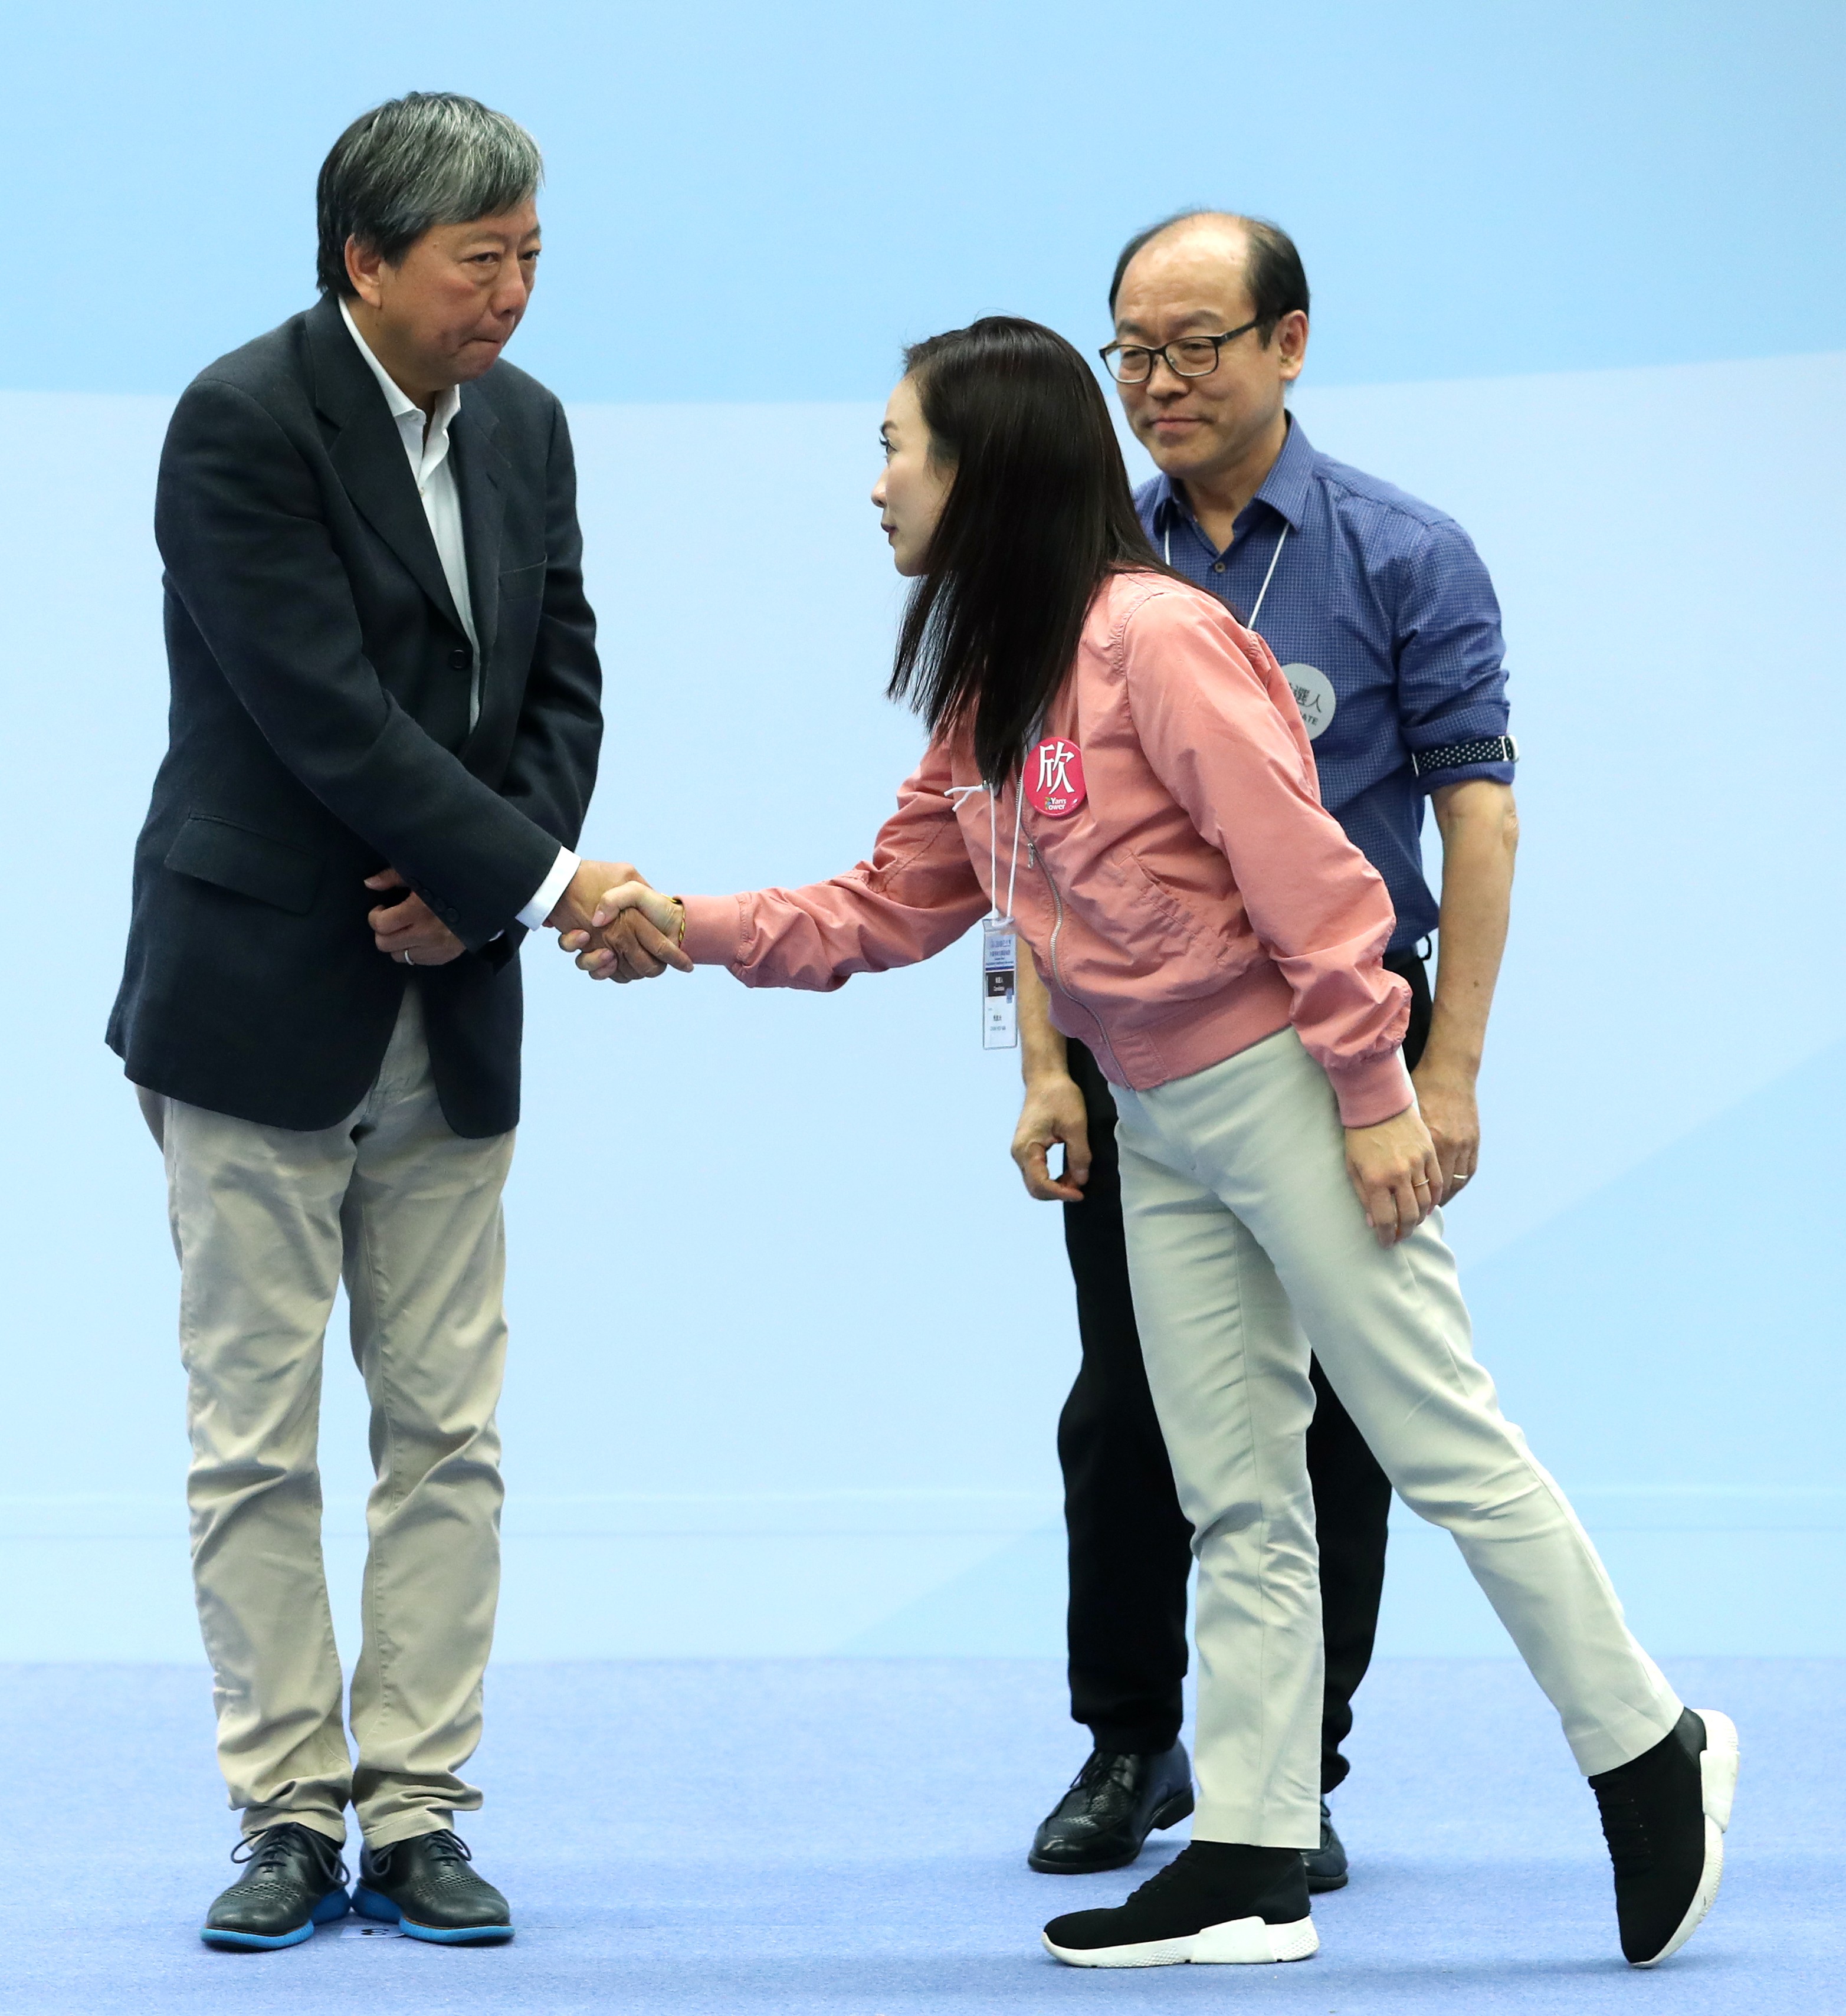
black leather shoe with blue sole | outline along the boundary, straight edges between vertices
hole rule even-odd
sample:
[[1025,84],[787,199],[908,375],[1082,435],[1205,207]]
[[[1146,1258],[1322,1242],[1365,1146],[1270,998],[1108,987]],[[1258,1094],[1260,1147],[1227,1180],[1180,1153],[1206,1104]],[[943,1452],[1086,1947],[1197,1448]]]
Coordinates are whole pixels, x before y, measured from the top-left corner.
[[268,1950],[293,1946],[311,1939],[317,1926],[344,1917],[349,1910],[346,1871],[337,1842],[299,1823],[282,1823],[250,1836],[233,1853],[233,1860],[247,1863],[243,1874],[213,1902],[200,1935],[214,1947],[232,1950]]
[[508,1903],[503,1895],[472,1870],[470,1852],[452,1831],[441,1830],[410,1838],[378,1851],[367,1847],[362,1853],[359,1881],[351,1899],[354,1911],[375,1921],[396,1924],[407,1936],[449,1946],[504,1944],[515,1936]]

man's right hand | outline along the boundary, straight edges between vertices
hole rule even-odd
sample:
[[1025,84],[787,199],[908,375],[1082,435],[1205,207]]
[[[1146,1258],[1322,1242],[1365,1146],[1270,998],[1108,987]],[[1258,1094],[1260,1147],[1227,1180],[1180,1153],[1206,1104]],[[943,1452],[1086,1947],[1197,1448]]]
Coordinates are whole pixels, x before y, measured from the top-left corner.
[[692,972],[693,963],[679,943],[685,930],[684,907],[679,899],[664,895],[636,877],[604,892],[592,916],[589,931],[574,931],[560,936],[560,948],[578,952],[577,966],[596,981],[624,977],[617,970],[620,958],[634,959],[637,941],[647,958],[655,956],[680,971]]
[[[1091,1163],[1085,1104],[1080,1089],[1067,1074],[1046,1071],[1028,1082],[1011,1150],[1030,1195],[1036,1200],[1071,1203],[1081,1202]],[[1062,1178],[1051,1175],[1048,1153],[1054,1143],[1063,1145],[1064,1164]]]
[[[630,863],[585,859],[581,863],[545,923],[560,932],[561,949],[575,952],[590,942],[597,907],[607,891],[630,883],[651,887]],[[688,970],[689,964],[668,938],[658,932],[639,909],[623,911],[617,925],[600,939],[614,955],[613,966],[597,976],[621,981],[657,977],[670,966]]]

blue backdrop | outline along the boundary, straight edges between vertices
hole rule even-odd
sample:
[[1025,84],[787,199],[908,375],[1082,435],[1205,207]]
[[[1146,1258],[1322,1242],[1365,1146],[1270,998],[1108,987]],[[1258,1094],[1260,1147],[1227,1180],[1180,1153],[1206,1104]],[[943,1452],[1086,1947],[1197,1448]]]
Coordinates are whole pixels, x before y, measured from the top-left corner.
[[[1846,1117],[1839,789],[1846,300],[1838,244],[1842,16],[1822,7],[1300,8],[1287,16],[952,4],[902,18],[796,0],[780,9],[396,9],[15,5],[7,150],[27,228],[0,356],[0,561],[9,787],[3,803],[9,1401],[0,1427],[0,1657],[196,1658],[179,1501],[184,1432],[157,1161],[100,1034],[119,964],[129,851],[164,731],[151,473],[171,397],[196,368],[310,297],[312,174],[333,134],[366,103],[412,85],[471,89],[526,120],[548,151],[546,276],[514,355],[570,400],[611,697],[610,749],[587,841],[678,887],[726,888],[832,873],[862,851],[918,738],[880,700],[896,589],[869,508],[877,410],[903,341],[994,308],[1036,314],[1093,346],[1116,246],[1153,216],[1196,200],[1268,211],[1298,234],[1315,287],[1315,340],[1297,409],[1319,444],[1451,509],[1477,536],[1506,603],[1525,833],[1513,938],[1484,1082],[1484,1175],[1452,1214],[1488,1363],[1597,1533],[1643,1634],[1659,1652],[1841,1652],[1841,1268],[1832,1153]],[[594,990],[533,945],[527,1113],[513,1192],[506,1654],[1058,1650],[1062,1589],[1051,1427],[1075,1352],[1054,1215],[1025,1201],[1009,1164],[1013,1064],[977,1048],[971,949],[826,999],[748,995],[720,975]],[[1385,1649],[1498,1651],[1504,1643],[1440,1536],[1412,1525],[1395,1539]],[[357,1380],[333,1344],[326,1401],[330,1559],[350,1601],[365,1473]]]

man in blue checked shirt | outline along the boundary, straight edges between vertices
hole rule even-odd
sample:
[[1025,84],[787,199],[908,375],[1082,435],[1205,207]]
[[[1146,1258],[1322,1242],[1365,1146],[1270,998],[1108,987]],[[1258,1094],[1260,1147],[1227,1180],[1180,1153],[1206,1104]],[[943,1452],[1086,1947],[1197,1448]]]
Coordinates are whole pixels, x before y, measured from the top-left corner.
[[[1474,1086],[1506,929],[1517,830],[1499,608],[1487,571],[1462,527],[1439,510],[1316,451],[1283,403],[1308,348],[1309,291],[1297,248],[1275,225],[1236,215],[1197,211],[1171,219],[1131,240],[1118,259],[1110,296],[1116,338],[1103,351],[1130,424],[1161,472],[1136,495],[1137,509],[1157,553],[1264,636],[1285,669],[1314,744],[1323,801],[1387,883],[1398,919],[1385,963],[1410,982],[1413,1004],[1404,1049],[1452,1200],[1474,1177],[1480,1138]],[[1092,1730],[1093,1752],[1033,1840],[1031,1865],[1048,1873],[1084,1873],[1132,1863],[1151,1829],[1171,1826],[1193,1810],[1189,1762],[1179,1739],[1190,1541],[1146,1384],[1129,1292],[1110,1091],[1088,1050],[1052,1029],[1043,989],[1027,961],[1019,977],[1026,1095],[1013,1151],[1034,1197],[1062,1201],[1082,1341],[1082,1365],[1059,1425],[1070,1549],[1069,1653],[1073,1718]],[[1317,1410],[1307,1445],[1319,1533],[1326,1656],[1322,1795],[1344,1779],[1351,1698],[1369,1662],[1381,1597],[1391,1486],[1316,1366]],[[1348,1864],[1323,1798],[1321,1849],[1306,1857],[1311,1889],[1340,1888]],[[1421,872],[1424,800],[1432,800],[1444,847],[1440,904]],[[1433,934],[1441,948],[1434,999],[1420,948]],[[1056,1143],[1065,1149],[1061,1179],[1047,1161]]]

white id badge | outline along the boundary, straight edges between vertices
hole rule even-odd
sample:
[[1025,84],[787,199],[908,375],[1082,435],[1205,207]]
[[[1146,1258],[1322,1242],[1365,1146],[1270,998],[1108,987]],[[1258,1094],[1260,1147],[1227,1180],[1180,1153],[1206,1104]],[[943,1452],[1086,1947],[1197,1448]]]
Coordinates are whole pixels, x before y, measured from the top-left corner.
[[987,1049],[1015,1048],[1018,1042],[1017,981],[1017,927],[1013,919],[990,917],[983,920],[982,1001],[982,1046]]

